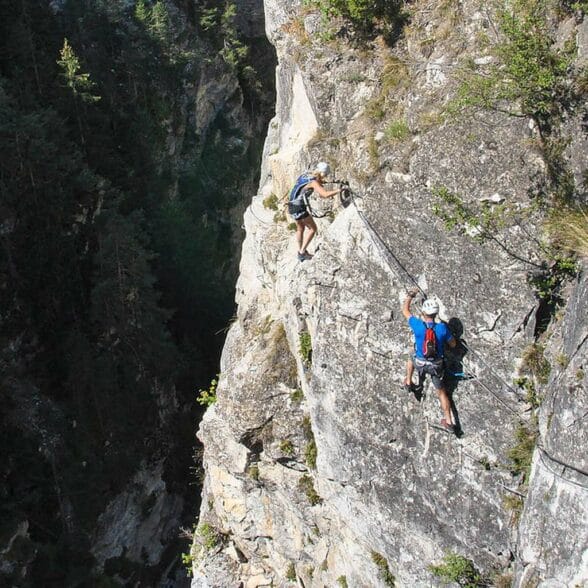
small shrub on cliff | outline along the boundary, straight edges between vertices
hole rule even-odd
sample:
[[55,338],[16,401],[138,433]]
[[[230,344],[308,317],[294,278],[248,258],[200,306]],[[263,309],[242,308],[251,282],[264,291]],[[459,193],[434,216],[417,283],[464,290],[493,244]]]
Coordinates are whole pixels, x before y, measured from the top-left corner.
[[556,302],[559,288],[564,281],[574,276],[577,272],[577,265],[574,259],[560,255],[554,250],[550,258],[551,264],[549,268],[545,268],[530,275],[529,280],[530,285],[534,288],[537,295],[541,300]]
[[311,365],[312,359],[312,345],[310,333],[306,332],[302,332],[299,336],[299,351],[303,362],[307,367]]
[[551,367],[544,354],[545,350],[544,346],[538,343],[534,343],[527,347],[523,353],[521,371],[525,373],[533,375],[540,384],[546,384],[548,380],[551,371]]
[[307,442],[304,453],[306,464],[312,469],[316,469],[317,454],[318,452],[311,423],[310,416],[304,415],[302,422],[302,428],[304,437]]
[[192,569],[193,561],[193,557],[191,553],[182,553],[181,555],[182,563],[186,569],[186,573],[188,577],[191,577],[193,572]]
[[442,564],[436,565],[430,565],[429,569],[434,576],[440,579],[442,583],[447,584],[453,582],[464,588],[477,588],[487,585],[480,573],[475,567],[472,561],[460,555],[454,553],[448,552],[444,557]]
[[222,542],[222,535],[212,524],[205,522],[199,525],[196,531],[197,539],[205,549],[210,550],[214,549],[218,545]]
[[286,455],[291,457],[294,453],[294,447],[290,439],[285,439],[280,442],[280,443],[279,447],[281,452]]
[[263,199],[262,203],[265,208],[276,211],[278,210],[278,199],[277,195],[273,194],[270,194],[270,195]]
[[301,388],[297,388],[290,394],[290,398],[293,403],[301,403],[304,398],[304,394]]
[[520,519],[521,514],[524,506],[524,502],[523,497],[515,494],[506,494],[502,500],[502,504],[505,510],[510,511],[512,515],[512,524],[517,525]]
[[535,421],[533,421],[527,425],[520,423],[515,433],[516,444],[508,451],[507,456],[511,460],[512,464],[510,469],[513,474],[518,475],[522,475],[522,486],[527,482],[532,462],[532,458],[536,443],[538,434]]
[[514,384],[520,388],[525,391],[525,399],[533,408],[537,408],[540,406],[541,400],[537,393],[534,383],[530,379],[526,377],[522,377],[514,380]]
[[217,379],[213,379],[210,384],[209,388],[206,390],[201,389],[197,398],[197,402],[201,405],[208,407],[215,403],[217,399],[216,392],[218,381]]
[[294,563],[290,562],[287,568],[285,575],[286,580],[290,582],[295,582],[297,578],[297,576]]
[[314,487],[313,481],[311,477],[305,474],[300,479],[298,483],[298,487],[306,496],[311,506],[317,505],[321,503],[322,499],[316,491]]
[[406,121],[404,120],[392,120],[387,126],[385,130],[385,135],[388,141],[401,141],[409,136],[410,130]]
[[337,582],[340,587],[343,588],[348,588],[348,583],[346,577],[347,576],[342,575],[337,578]]
[[317,448],[316,443],[313,438],[307,445],[305,449],[305,460],[307,465],[312,469],[316,469],[317,453]]
[[388,562],[384,556],[377,552],[373,551],[372,550],[371,555],[372,560],[379,569],[379,573],[385,585],[391,588],[395,587],[396,578],[390,571]]

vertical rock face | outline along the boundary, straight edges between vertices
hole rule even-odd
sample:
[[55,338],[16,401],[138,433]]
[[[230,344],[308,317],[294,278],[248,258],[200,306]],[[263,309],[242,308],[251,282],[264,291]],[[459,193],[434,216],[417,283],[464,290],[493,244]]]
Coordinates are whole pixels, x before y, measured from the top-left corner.
[[550,352],[560,366],[551,377],[548,386],[549,392],[540,411],[540,438],[533,460],[533,475],[519,530],[519,550],[518,583],[524,586],[550,579],[556,585],[582,586],[586,584],[588,532],[586,521],[588,517],[588,463],[586,453],[588,431],[585,421],[588,411],[585,378],[588,332],[586,305],[588,284],[584,273],[570,291],[565,316],[556,328]]
[[[543,309],[528,281],[529,271],[542,269],[541,214],[533,211],[532,196],[546,179],[547,165],[537,148],[538,130],[527,118],[493,110],[468,117],[440,118],[442,106],[455,92],[456,71],[463,59],[489,60],[475,40],[493,25],[492,16],[465,1],[454,18],[416,2],[404,37],[392,48],[376,40],[360,51],[347,44],[343,27],[333,41],[324,42],[324,21],[297,2],[266,0],[266,30],[278,53],[276,115],[267,134],[260,190],[245,214],[246,231],[237,290],[238,313],[223,350],[217,402],[207,411],[198,434],[204,445],[205,476],[202,509],[194,543],[194,586],[283,586],[299,578],[304,586],[429,586],[439,582],[430,569],[448,552],[470,559],[483,576],[500,585],[575,586],[587,582],[585,507],[587,503],[585,449],[586,284],[583,274],[566,291],[565,317],[555,316],[547,328]],[[399,309],[407,289],[417,286],[440,303],[440,315],[463,341],[448,363],[454,410],[462,435],[452,436],[435,428],[441,416],[436,393],[428,381],[420,399],[402,390],[404,367],[411,350],[410,332]],[[334,219],[319,219],[314,259],[298,263],[294,235],[268,205],[270,195],[285,196],[298,173],[320,160],[329,160],[338,178],[348,178],[356,196],[351,203],[334,203]],[[511,463],[520,432],[533,429],[535,402],[512,381],[525,372],[528,350],[540,332],[543,358],[552,367],[548,382],[540,387],[539,432],[528,489],[520,486],[524,474]],[[480,239],[478,226],[466,223],[464,232],[450,231],[434,212],[441,192],[459,195],[469,207],[485,202],[487,211],[505,204],[526,215],[524,223],[503,223],[488,241]],[[399,124],[385,127],[369,110],[387,99],[397,110]],[[581,144],[578,112],[569,118],[565,132]],[[574,169],[585,169],[586,153],[568,154]],[[527,493],[522,517],[506,506]],[[580,34],[584,25],[569,21],[568,26]],[[385,94],[385,83],[392,85],[393,98]]]

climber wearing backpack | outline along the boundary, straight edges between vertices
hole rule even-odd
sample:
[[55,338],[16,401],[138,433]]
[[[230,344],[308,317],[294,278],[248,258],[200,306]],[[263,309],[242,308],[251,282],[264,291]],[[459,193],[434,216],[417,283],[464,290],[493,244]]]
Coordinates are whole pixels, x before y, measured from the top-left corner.
[[317,227],[315,222],[308,209],[308,199],[313,192],[324,198],[332,197],[341,192],[341,189],[327,191],[323,186],[324,181],[330,173],[330,166],[324,162],[319,162],[312,173],[305,173],[298,178],[295,185],[292,189],[289,196],[288,209],[289,213],[295,221],[297,226],[296,234],[296,238],[298,246],[298,260],[302,261],[313,258],[307,251],[307,247],[317,232]]
[[415,340],[415,357],[408,360],[404,387],[411,392],[413,388],[412,378],[415,367],[419,375],[419,381],[423,381],[426,374],[430,375],[434,386],[437,391],[444,417],[441,421],[441,427],[450,432],[455,432],[451,410],[450,400],[443,383],[444,375],[444,348],[446,344],[453,348],[456,344],[456,340],[445,323],[435,321],[440,305],[434,300],[428,299],[423,302],[421,313],[421,319],[411,314],[410,304],[419,291],[411,290],[403,302],[402,312],[414,334]]

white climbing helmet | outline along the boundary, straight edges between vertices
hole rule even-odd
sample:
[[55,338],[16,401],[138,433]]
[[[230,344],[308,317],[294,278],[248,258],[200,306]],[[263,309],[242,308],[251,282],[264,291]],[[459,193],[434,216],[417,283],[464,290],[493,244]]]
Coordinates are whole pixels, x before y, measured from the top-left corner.
[[439,311],[439,304],[434,299],[428,299],[423,302],[422,306],[422,310],[423,314],[430,316],[437,314]]
[[325,162],[319,162],[316,166],[315,171],[319,173],[324,176],[326,176],[330,174],[331,170],[329,164]]

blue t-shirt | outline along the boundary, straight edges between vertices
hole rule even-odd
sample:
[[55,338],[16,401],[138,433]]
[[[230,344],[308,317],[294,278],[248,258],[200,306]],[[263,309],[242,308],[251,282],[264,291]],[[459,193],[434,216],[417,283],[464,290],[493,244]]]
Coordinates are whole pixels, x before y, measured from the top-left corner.
[[[412,316],[408,319],[408,323],[414,334],[415,340],[415,356],[424,360],[423,346],[426,329],[425,323],[422,319]],[[443,357],[445,343],[452,340],[453,336],[445,323],[434,323],[434,328],[437,341],[437,357]]]

